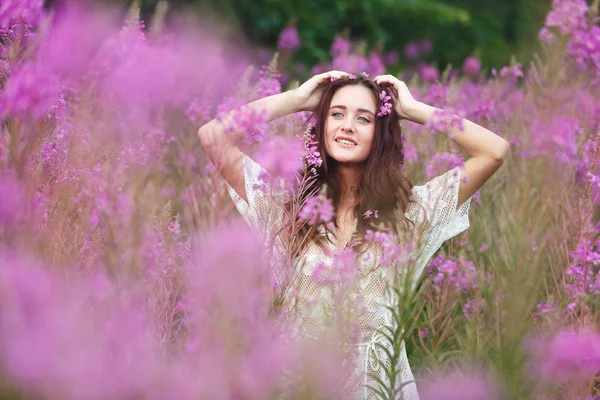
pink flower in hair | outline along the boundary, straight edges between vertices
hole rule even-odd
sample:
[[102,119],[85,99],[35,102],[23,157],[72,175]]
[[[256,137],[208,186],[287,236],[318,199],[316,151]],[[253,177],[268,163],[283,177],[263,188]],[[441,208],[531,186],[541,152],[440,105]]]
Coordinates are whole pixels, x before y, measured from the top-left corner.
[[391,98],[385,90],[381,90],[383,91],[379,94],[379,97],[382,103],[383,103],[380,107],[380,112],[376,115],[379,116],[383,116],[391,114],[392,107],[392,103],[390,102]]

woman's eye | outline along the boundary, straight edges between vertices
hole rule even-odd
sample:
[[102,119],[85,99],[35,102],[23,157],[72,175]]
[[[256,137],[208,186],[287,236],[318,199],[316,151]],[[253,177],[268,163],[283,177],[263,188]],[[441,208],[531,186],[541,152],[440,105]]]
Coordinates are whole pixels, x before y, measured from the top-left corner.
[[335,112],[331,115],[334,117],[342,116],[342,113],[338,112]]
[[363,120],[363,121],[368,123],[369,122],[371,121],[367,118],[365,117],[363,117],[358,118]]

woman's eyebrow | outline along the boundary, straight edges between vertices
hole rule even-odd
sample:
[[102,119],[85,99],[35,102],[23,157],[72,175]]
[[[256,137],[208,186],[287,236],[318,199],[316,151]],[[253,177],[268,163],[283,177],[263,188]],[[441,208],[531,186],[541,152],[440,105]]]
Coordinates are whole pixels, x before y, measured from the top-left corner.
[[[366,109],[360,108],[358,108],[357,111],[363,113],[368,113],[374,116],[376,115],[371,111]],[[347,110],[347,107],[342,105],[333,105],[335,106],[331,106],[330,109],[334,108],[338,108],[343,110]]]

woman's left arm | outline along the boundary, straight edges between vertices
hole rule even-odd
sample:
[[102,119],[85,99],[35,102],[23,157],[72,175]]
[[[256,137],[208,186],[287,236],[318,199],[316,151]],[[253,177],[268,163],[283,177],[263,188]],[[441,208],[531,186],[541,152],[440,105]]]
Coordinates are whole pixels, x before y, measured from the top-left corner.
[[[462,119],[463,129],[449,127],[441,131],[461,147],[470,157],[465,163],[461,176],[462,177],[459,189],[458,205],[460,205],[470,197],[499,169],[508,154],[510,147],[509,142],[485,128],[466,119]],[[413,98],[405,83],[390,75],[384,75],[374,79],[379,84],[386,83],[393,86],[397,92],[398,100],[395,105],[395,109],[400,117],[418,123],[425,125],[436,111],[441,112],[439,109],[417,101]]]

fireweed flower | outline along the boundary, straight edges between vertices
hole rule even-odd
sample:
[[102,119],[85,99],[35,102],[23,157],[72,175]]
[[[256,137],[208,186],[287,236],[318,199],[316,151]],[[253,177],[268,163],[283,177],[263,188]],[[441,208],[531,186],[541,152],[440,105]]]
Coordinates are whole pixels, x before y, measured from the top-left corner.
[[374,242],[382,249],[382,255],[380,261],[380,265],[387,267],[391,267],[399,263],[404,263],[408,261],[413,257],[410,244],[402,245],[398,243],[396,236],[393,232],[367,230],[365,234],[365,240]]
[[600,366],[600,335],[595,332],[584,330],[580,331],[562,331],[553,337],[533,337],[527,340],[525,344],[531,356],[526,372],[532,380],[540,383],[567,384],[588,383],[592,381]]
[[278,50],[289,51],[293,51],[298,49],[301,45],[301,41],[298,35],[296,27],[291,25],[282,30],[278,39],[277,46]]
[[290,139],[285,139],[281,137],[275,137],[260,146],[257,152],[256,157],[258,163],[273,175],[282,177],[289,182],[293,182],[296,178],[297,173],[302,169],[303,145],[300,139],[294,137]]
[[11,22],[22,23],[34,26],[38,24],[43,14],[43,10],[44,0],[3,0],[0,4],[0,26],[8,26]]
[[404,53],[406,57],[410,60],[414,60],[420,57],[421,55],[421,49],[418,43],[414,42],[409,42],[411,43],[406,44],[404,48]]
[[433,276],[433,282],[435,286],[439,286],[446,282],[459,291],[465,293],[474,288],[478,288],[479,284],[482,279],[482,275],[471,261],[463,259],[454,260],[456,259],[447,258],[443,255],[439,255],[432,260],[426,267],[426,274]]
[[380,102],[383,104],[380,106],[380,110],[377,116],[383,116],[391,114],[392,107],[392,103],[390,102],[391,98],[385,90],[382,90],[382,91],[379,95]]
[[369,69],[369,62],[367,58],[363,56],[356,54],[351,53],[345,54],[338,55],[334,57],[331,64],[331,68],[344,71],[356,71],[365,70]]
[[389,65],[391,65],[395,64],[399,62],[399,56],[397,51],[395,50],[390,50],[384,55],[385,63]]
[[376,76],[384,74],[385,70],[385,64],[383,58],[379,53],[375,52],[371,52],[368,59],[368,69],[372,75]]
[[509,66],[502,67],[499,73],[501,77],[505,77],[507,76],[511,77],[515,79],[524,77],[521,64],[516,64]]
[[429,179],[433,178],[446,171],[450,170],[455,167],[458,166],[462,168],[464,166],[464,162],[462,158],[459,154],[447,152],[439,152],[434,155],[428,163],[426,169],[426,175]]
[[546,302],[540,302],[537,306],[537,308],[535,314],[536,316],[540,316],[548,313],[552,313],[558,310],[556,306],[553,302],[549,301],[544,301]]
[[462,69],[465,74],[476,76],[481,72],[481,62],[482,61],[475,57],[470,57],[466,58],[463,64]]
[[328,223],[332,220],[334,213],[334,208],[331,200],[322,195],[315,195],[307,200],[298,214],[298,218],[307,222],[312,225],[316,224],[318,222]]
[[439,72],[436,66],[427,64],[421,64],[418,69],[420,78],[425,82],[434,82],[438,80],[439,80]]
[[57,78],[48,70],[38,63],[29,61],[15,69],[0,94],[0,115],[11,115],[17,117],[25,117],[30,116],[36,119],[42,117],[47,114],[50,108],[56,101],[61,90],[61,85]]
[[422,54],[426,54],[430,53],[433,49],[433,42],[429,39],[424,39],[419,42],[418,41],[418,45]]
[[203,98],[194,98],[187,107],[186,112],[186,118],[193,123],[200,125],[208,122],[212,119],[213,111],[213,106]]
[[79,79],[88,72],[96,54],[101,47],[104,41],[111,37],[119,25],[116,15],[109,13],[99,7],[93,8],[89,5],[72,3],[67,7],[58,8],[55,12],[51,27],[44,36],[40,48],[40,59],[47,68],[63,78],[68,79]]
[[450,374],[443,377],[439,377],[432,382],[423,386],[420,397],[424,400],[488,400],[499,400],[503,398],[499,387],[492,379],[477,372],[462,371],[459,373]]
[[553,0],[552,5],[552,10],[547,14],[545,22],[545,27],[557,27],[563,36],[571,34],[574,30],[583,28],[587,26],[586,14],[588,10],[588,6],[584,0]]
[[268,125],[267,117],[268,117],[266,110],[257,111],[246,106],[234,111],[231,115],[231,119],[227,119],[223,121],[226,133],[235,131],[243,133],[242,143],[249,144],[264,142],[267,138],[266,134]]
[[425,125],[426,128],[435,131],[446,131],[449,129],[454,129],[460,131],[464,131],[464,121],[462,117],[450,111],[446,110],[435,110],[434,112],[428,120]]
[[544,27],[539,31],[538,35],[539,39],[543,41],[543,42],[550,43],[554,41],[554,35],[545,27]]
[[320,152],[318,150],[318,143],[315,137],[311,132],[312,129],[316,123],[316,117],[315,117],[310,121],[306,124],[308,125],[303,137],[304,145],[304,158],[308,169],[311,173],[315,174],[317,173],[316,169],[322,165],[322,160]]
[[349,54],[351,49],[351,45],[350,41],[346,39],[341,36],[337,35],[334,40],[330,48],[330,54],[334,57]]
[[18,180],[15,177],[5,174],[0,176],[0,227],[12,226],[22,219],[21,213],[25,199],[25,193]]
[[600,188],[600,176],[594,174],[588,171],[586,175],[587,178],[591,184],[595,186]]
[[492,99],[481,99],[474,104],[474,109],[472,110],[472,114],[473,118],[478,119],[483,119],[489,121],[495,121],[500,110],[496,109],[496,101]]
[[258,97],[261,98],[266,97],[277,94],[281,92],[281,83],[279,79],[280,75],[278,73],[269,71],[269,67],[264,67],[259,71],[258,92]]
[[312,275],[317,283],[330,286],[336,284],[341,285],[346,288],[351,288],[354,282],[360,275],[360,271],[357,267],[356,256],[355,252],[350,248],[346,248],[341,251],[333,255],[331,266],[326,266],[322,263],[315,268]]
[[485,303],[484,298],[478,297],[472,301],[469,297],[466,301],[463,307],[463,315],[465,319],[469,319],[479,314],[483,310]]
[[594,25],[588,30],[578,30],[574,32],[571,39],[568,44],[568,53],[582,70],[590,66],[600,73],[600,27]]
[[378,219],[379,215],[378,210],[368,210],[363,213],[363,217],[366,219],[370,219],[372,216],[374,219]]
[[600,289],[599,272],[600,268],[600,240],[589,240],[581,240],[575,250],[571,252],[572,262],[566,270],[565,273],[567,280],[565,284],[565,288],[568,294],[576,301],[580,296],[586,294],[598,294]]
[[414,162],[418,160],[419,158],[419,154],[417,146],[413,144],[409,144],[404,146],[404,154],[405,162],[408,163]]

